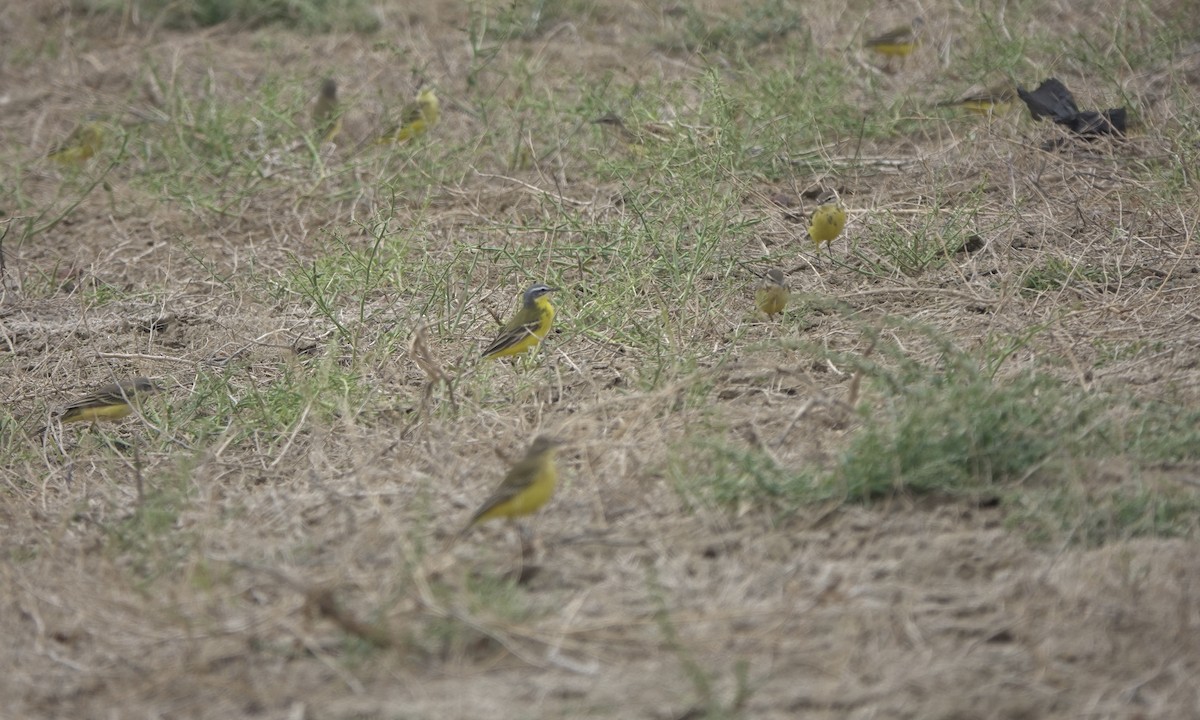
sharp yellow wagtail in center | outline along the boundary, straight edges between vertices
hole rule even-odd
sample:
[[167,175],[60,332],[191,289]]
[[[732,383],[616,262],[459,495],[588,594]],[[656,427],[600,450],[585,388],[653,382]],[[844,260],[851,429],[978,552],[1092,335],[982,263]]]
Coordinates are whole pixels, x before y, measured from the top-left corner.
[[425,87],[420,91],[416,100],[408,105],[402,110],[399,124],[391,128],[380,138],[379,143],[385,143],[391,142],[399,144],[421,136],[438,123],[440,116],[440,108],[439,101],[432,88]]
[[563,442],[542,434],[534,440],[521,460],[514,464],[496,489],[475,512],[459,534],[459,538],[476,524],[497,518],[516,518],[533,514],[549,501],[555,490],[557,479],[557,471],[554,460],[555,451]]
[[788,282],[783,272],[777,268],[771,268],[767,272],[763,283],[756,289],[755,298],[757,308],[771,318],[775,315],[781,313],[786,306],[790,296],[790,290]]
[[549,332],[556,311],[546,295],[559,289],[538,283],[526,290],[523,295],[522,306],[514,316],[504,325],[496,339],[481,353],[483,358],[488,359],[519,355],[535,348]]
[[161,391],[149,378],[140,377],[103,386],[93,393],[67,406],[60,417],[61,423],[78,422],[94,422],[102,420],[119,420],[131,414],[133,410],[133,403]]

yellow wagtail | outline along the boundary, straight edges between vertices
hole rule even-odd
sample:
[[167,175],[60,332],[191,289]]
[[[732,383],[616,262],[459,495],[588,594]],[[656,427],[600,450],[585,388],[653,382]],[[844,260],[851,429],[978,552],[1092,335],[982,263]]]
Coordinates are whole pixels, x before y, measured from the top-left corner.
[[993,115],[1001,113],[1008,109],[1017,98],[1016,91],[1012,83],[1007,81],[981,91],[968,93],[955,100],[939,103],[938,107],[957,106],[976,114],[983,115]]
[[790,287],[784,274],[779,268],[771,268],[767,272],[763,283],[756,289],[755,300],[757,308],[771,318],[776,314],[781,313],[786,306],[790,296]]
[[502,328],[498,336],[481,354],[483,358],[488,359],[519,355],[533,349],[548,334],[556,311],[546,295],[559,289],[539,283],[534,285],[524,292],[521,308]]
[[847,220],[847,214],[835,198],[827,200],[813,211],[808,228],[808,235],[818,247],[822,244],[831,245],[832,241],[838,237],[844,228]]
[[63,143],[56,147],[47,154],[48,158],[61,165],[80,165],[95,155],[102,148],[107,133],[103,125],[98,122],[89,122],[75,128],[71,134]]
[[150,379],[142,377],[106,385],[85,397],[66,406],[60,418],[61,423],[109,420],[119,420],[132,413],[134,402],[161,391]]
[[341,113],[338,102],[337,92],[338,88],[337,83],[334,79],[329,78],[323,81],[320,91],[312,111],[313,126],[319,142],[323,144],[333,141],[340,132],[342,125]]
[[887,60],[887,67],[890,67],[893,58],[903,58],[911,54],[920,44],[920,32],[924,22],[922,17],[915,17],[910,25],[899,27],[864,41],[864,47],[884,56]]
[[537,437],[530,446],[522,459],[512,466],[498,487],[475,512],[459,534],[460,537],[476,524],[496,518],[516,518],[532,514],[548,502],[555,490],[557,475],[554,459],[555,451],[563,443],[553,438],[543,435]]
[[402,110],[399,124],[389,129],[380,139],[380,143],[393,142],[399,144],[420,136],[436,125],[440,117],[440,111],[439,102],[432,88],[425,87],[420,91],[416,100],[408,105]]

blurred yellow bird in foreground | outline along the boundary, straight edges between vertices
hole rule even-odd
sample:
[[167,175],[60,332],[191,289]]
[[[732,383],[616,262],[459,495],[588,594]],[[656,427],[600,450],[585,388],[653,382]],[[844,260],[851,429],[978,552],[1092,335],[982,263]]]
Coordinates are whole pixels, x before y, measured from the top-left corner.
[[340,132],[342,125],[342,121],[337,94],[338,89],[337,82],[331,78],[327,78],[322,84],[319,94],[312,111],[313,126],[319,142],[323,144],[333,141]]
[[419,93],[415,102],[409,104],[402,110],[400,123],[390,129],[380,138],[379,142],[384,143],[390,142],[403,143],[411,139],[421,136],[438,123],[440,116],[439,100],[431,88],[424,88]]
[[757,308],[771,318],[775,315],[781,313],[786,306],[790,296],[790,290],[788,282],[782,271],[776,267],[767,271],[764,281],[756,290],[755,299]]
[[939,103],[938,107],[956,106],[980,115],[992,115],[1001,113],[1010,108],[1017,97],[1015,88],[1011,82],[1005,82],[991,87],[985,90],[966,94],[955,100]]
[[533,349],[549,332],[556,311],[546,295],[559,289],[539,283],[534,285],[524,292],[521,309],[503,326],[498,336],[481,354],[483,358],[488,359],[519,355]]
[[133,403],[161,391],[151,380],[142,377],[103,386],[93,393],[65,407],[60,419],[64,423],[122,419],[133,412]]
[[544,434],[535,439],[522,459],[512,466],[499,486],[475,512],[459,534],[460,536],[476,524],[497,518],[516,518],[533,514],[549,501],[555,490],[557,479],[557,471],[554,460],[555,451],[563,443]]
[[815,209],[812,214],[808,228],[808,235],[818,247],[822,244],[830,245],[840,234],[844,228],[847,220],[847,215],[845,211],[835,199],[826,202]]
[[889,68],[893,58],[903,58],[911,54],[920,44],[920,31],[924,24],[923,18],[919,17],[913,19],[910,25],[899,27],[864,41],[864,47],[886,57]]
[[78,126],[64,142],[49,152],[47,157],[62,165],[80,165],[95,155],[103,145],[107,134],[103,124],[96,122],[91,122]]

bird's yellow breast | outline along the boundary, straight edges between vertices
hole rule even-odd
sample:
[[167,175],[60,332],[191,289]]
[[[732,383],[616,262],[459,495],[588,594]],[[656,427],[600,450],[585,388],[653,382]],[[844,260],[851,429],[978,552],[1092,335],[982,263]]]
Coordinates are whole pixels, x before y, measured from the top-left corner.
[[555,309],[547,297],[543,296],[536,299],[535,303],[538,309],[540,315],[538,327],[531,332],[536,336],[538,341],[544,338],[550,330],[555,313]]
[[760,310],[770,316],[782,312],[788,302],[789,296],[789,291],[780,286],[775,285],[759,288],[756,292],[756,304]]
[[824,205],[814,211],[808,231],[813,241],[818,244],[830,242],[838,236],[844,228],[846,221],[846,213],[842,208],[836,205]]
[[530,515],[538,510],[549,501],[555,490],[557,473],[551,461],[544,461],[541,465],[529,485],[511,498],[500,503],[481,514],[475,519],[475,523],[481,522],[496,518],[512,518]]
[[915,41],[909,40],[908,41],[888,42],[884,42],[869,45],[870,49],[882,55],[890,57],[903,57],[912,53],[918,44]]
[[1011,102],[1002,99],[982,98],[971,98],[963,101],[960,104],[963,108],[974,113],[983,115],[996,114],[1002,113],[1010,107]]
[[73,408],[67,411],[62,418],[62,422],[92,422],[102,420],[115,420],[123,418],[132,413],[132,407],[126,403],[113,403],[115,404]]
[[512,343],[493,353],[486,356],[490,358],[497,358],[517,355],[525,353],[537,345],[549,333],[555,314],[555,309],[546,296],[537,298],[534,302],[534,309],[538,313],[537,324],[527,323],[522,315],[527,313],[520,313],[513,319],[512,326],[513,330],[524,328],[521,337]]

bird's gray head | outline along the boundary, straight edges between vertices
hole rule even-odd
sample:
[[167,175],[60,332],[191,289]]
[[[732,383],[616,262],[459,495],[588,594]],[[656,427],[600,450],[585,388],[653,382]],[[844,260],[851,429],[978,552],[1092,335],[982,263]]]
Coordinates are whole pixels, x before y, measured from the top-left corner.
[[561,440],[547,435],[540,435],[534,439],[527,451],[527,455],[531,457],[543,454],[547,451],[561,446],[565,443]]
[[138,377],[133,380],[133,388],[136,393],[143,394],[153,394],[159,392],[161,392],[162,388],[158,386],[150,379],[143,377]]
[[542,283],[538,283],[526,290],[523,296],[523,303],[526,305],[531,305],[535,303],[537,299],[549,293],[557,291],[558,288],[551,287]]

